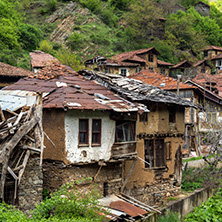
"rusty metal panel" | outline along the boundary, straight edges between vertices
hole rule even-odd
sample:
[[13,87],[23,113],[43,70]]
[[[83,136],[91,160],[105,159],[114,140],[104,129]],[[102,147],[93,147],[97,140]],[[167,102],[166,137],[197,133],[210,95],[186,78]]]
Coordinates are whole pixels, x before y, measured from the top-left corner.
[[117,210],[122,211],[133,217],[134,217],[142,215],[149,213],[148,212],[129,203],[125,201],[119,200],[120,201],[115,201],[110,203],[109,207],[110,207]]

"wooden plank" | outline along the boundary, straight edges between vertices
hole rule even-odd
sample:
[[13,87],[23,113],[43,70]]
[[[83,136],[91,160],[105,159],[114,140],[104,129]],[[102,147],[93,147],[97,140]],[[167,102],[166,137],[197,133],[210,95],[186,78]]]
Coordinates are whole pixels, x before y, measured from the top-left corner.
[[16,126],[19,122],[21,119],[23,115],[23,112],[21,111],[18,116],[16,120],[13,125],[14,126]]
[[134,159],[131,167],[129,172],[128,173],[128,174],[121,189],[121,192],[123,192],[126,185],[127,184],[130,177],[134,168],[136,161],[136,159]]
[[4,121],[6,120],[2,110],[0,105],[0,115],[2,122],[6,122]]
[[[26,151],[23,151],[20,156],[18,161],[15,167],[15,168],[19,166],[17,165],[19,165],[22,158],[25,152]],[[14,164],[13,163],[13,165],[14,165]]]
[[8,109],[6,109],[6,111],[15,116],[19,116],[18,115],[17,113],[12,111]]
[[26,145],[23,146],[18,148],[26,149],[30,149],[28,150],[34,151],[40,153],[41,153],[41,149],[40,149]]
[[7,171],[8,169],[8,172],[12,175],[15,180],[19,179],[18,178],[17,176],[9,166],[8,165]]
[[1,193],[0,194],[0,199],[1,197],[4,202],[4,188],[6,176],[7,171],[8,163],[11,153],[14,148],[25,135],[35,126],[38,120],[38,118],[34,117],[29,121],[28,121],[22,125],[12,137],[10,141],[9,141],[2,147],[0,147],[0,149],[4,151],[5,154],[4,157],[2,168],[1,185],[0,189]]
[[43,132],[46,137],[52,145],[56,148],[55,144],[53,142],[45,132]]
[[19,171],[18,182],[18,186],[20,184],[22,176],[24,172],[29,158],[30,154],[30,150],[27,150],[26,154],[24,158],[23,162],[22,166],[23,164],[23,168]]

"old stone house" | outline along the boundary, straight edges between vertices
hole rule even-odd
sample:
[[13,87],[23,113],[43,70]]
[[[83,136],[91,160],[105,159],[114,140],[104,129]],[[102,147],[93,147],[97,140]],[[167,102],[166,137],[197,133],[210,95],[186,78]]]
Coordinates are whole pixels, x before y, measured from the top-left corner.
[[181,151],[184,140],[185,127],[184,120],[185,107],[194,106],[191,102],[178,97],[173,93],[164,91],[154,86],[142,83],[142,81],[105,74],[86,71],[83,71],[79,73],[86,78],[94,79],[101,84],[106,86],[109,89],[123,96],[133,102],[140,102],[147,106],[150,112],[138,114],[137,123],[137,140],[136,147],[138,156],[136,160],[127,160],[124,164],[124,183],[122,189],[121,187],[122,192],[134,197],[139,200],[148,204],[156,204],[161,202],[164,197],[176,195],[180,193],[181,175]]
[[21,68],[16,67],[3,63],[0,62],[0,88],[2,88],[9,85],[14,83],[20,79],[21,78],[26,77],[32,74],[33,73],[29,71]]
[[221,73],[222,69],[222,53],[219,53],[219,54],[215,56],[212,58],[211,57],[211,62],[212,62],[215,68],[215,70],[214,70],[216,74],[219,73]]
[[171,67],[170,72],[170,76],[175,77],[178,75],[190,75],[193,71],[192,63],[186,60],[182,61],[175,65]]
[[200,50],[200,51],[203,55],[204,59],[210,59],[214,57],[222,52],[222,47],[210,45],[211,46],[208,46]]
[[113,74],[119,74],[123,76],[129,76],[144,69],[149,69],[155,71],[160,72],[164,74],[169,75],[169,67],[173,66],[173,64],[162,61],[157,59],[157,57],[160,53],[153,47],[146,49],[142,49],[119,54],[112,57],[112,59],[108,59],[104,57],[100,56],[97,56],[90,59],[84,62],[86,67],[94,68],[97,71]]
[[200,14],[203,16],[210,16],[210,5],[207,4],[201,1],[200,1],[196,3],[195,6],[195,10]]
[[211,72],[212,64],[211,66],[207,60],[201,60],[194,64],[193,65],[194,68],[196,73],[202,73],[211,74]]

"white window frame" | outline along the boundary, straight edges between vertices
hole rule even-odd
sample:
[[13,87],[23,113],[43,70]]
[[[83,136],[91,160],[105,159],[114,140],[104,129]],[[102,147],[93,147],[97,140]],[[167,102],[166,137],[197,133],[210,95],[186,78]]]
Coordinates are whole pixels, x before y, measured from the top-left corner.
[[[123,76],[129,76],[129,73],[127,68],[120,68],[119,70],[119,74]],[[125,71],[125,73],[122,73],[122,71]]]

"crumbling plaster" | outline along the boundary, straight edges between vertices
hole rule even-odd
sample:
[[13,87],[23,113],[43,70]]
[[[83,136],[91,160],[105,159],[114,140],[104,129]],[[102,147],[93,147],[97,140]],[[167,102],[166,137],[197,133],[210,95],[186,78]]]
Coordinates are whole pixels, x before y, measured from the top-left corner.
[[[77,163],[81,162],[85,163],[89,163],[93,161],[98,161],[103,160],[108,161],[111,156],[111,148],[114,142],[115,138],[115,122],[109,118],[109,112],[93,111],[95,112],[89,111],[85,111],[83,112],[75,110],[68,110],[65,115],[65,133],[66,131],[65,140],[65,144],[67,155],[67,160],[72,163]],[[79,130],[78,132],[79,125],[79,119],[89,119],[89,144],[84,146],[79,146],[78,141]],[[101,126],[101,146],[92,146],[91,142],[92,128],[92,119],[102,119]]]

